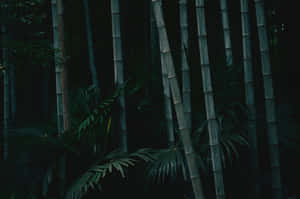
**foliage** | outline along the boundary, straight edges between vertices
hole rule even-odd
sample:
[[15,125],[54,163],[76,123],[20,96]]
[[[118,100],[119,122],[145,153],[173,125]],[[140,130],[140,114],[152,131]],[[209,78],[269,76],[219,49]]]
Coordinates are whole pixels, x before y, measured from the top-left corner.
[[[245,122],[247,119],[245,109],[241,104],[233,103],[218,111],[217,119],[220,130],[220,138],[222,158],[224,168],[228,163],[232,163],[234,159],[239,157],[238,147],[248,145],[246,137],[246,127]],[[148,171],[147,176],[150,181],[158,183],[165,183],[167,179],[173,180],[182,175],[183,179],[188,180],[187,175],[188,171],[186,170],[185,161],[183,154],[183,149],[181,143],[177,143],[175,146],[168,149],[161,149],[156,151],[155,157],[155,161],[150,164],[147,169]],[[211,160],[209,150],[209,142],[208,133],[206,129],[207,125],[207,121],[205,121],[192,133],[193,140],[193,144],[195,147],[198,165],[204,175],[209,173],[211,166]]]
[[85,193],[90,189],[97,189],[95,188],[101,189],[101,185],[99,181],[108,175],[113,172],[118,172],[121,176],[121,177],[125,178],[125,169],[131,166],[135,166],[138,160],[142,160],[148,162],[153,160],[152,151],[151,149],[140,149],[135,152],[130,154],[124,153],[119,150],[113,151],[107,154],[103,159],[98,161],[92,166],[73,183],[71,187],[68,191],[66,195],[66,199],[80,199],[83,195]]
[[96,92],[92,92],[90,96],[88,92],[92,90],[90,89],[86,90],[81,90],[80,93],[82,97],[86,101],[85,105],[86,107],[86,111],[90,114],[83,120],[82,120],[78,127],[78,138],[80,139],[84,133],[88,131],[92,128],[99,124],[102,124],[105,120],[105,118],[109,118],[107,127],[107,131],[109,131],[110,127],[110,121],[111,119],[110,114],[112,110],[112,106],[117,102],[115,101],[119,98],[120,89],[117,89],[112,96],[108,99],[104,100],[92,110],[91,107],[90,103],[91,99],[97,95]]

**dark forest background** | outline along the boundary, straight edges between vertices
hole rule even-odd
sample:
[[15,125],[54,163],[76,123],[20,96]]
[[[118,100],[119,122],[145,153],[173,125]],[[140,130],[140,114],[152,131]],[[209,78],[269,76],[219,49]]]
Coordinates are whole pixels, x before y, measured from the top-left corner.
[[[2,16],[1,23],[6,20],[12,38],[9,42],[10,48],[15,50],[11,59],[16,67],[16,103],[17,111],[16,120],[13,125],[15,129],[35,128],[41,130],[55,128],[56,116],[55,71],[52,53],[52,22],[50,1],[44,0],[21,1],[13,0],[17,3],[24,2],[22,6],[13,8],[13,15],[7,18]],[[128,82],[129,91],[126,96],[129,152],[142,148],[164,148],[167,144],[167,137],[164,133],[164,124],[162,90],[159,57],[156,57],[158,65],[151,65],[151,49],[149,28],[150,24],[149,5],[147,1],[137,0],[120,0],[121,26],[125,78]],[[295,5],[283,0],[265,0],[265,8],[270,45],[272,70],[273,74],[279,130],[280,142],[282,181],[290,195],[296,194],[299,198],[299,155],[300,105],[299,84],[300,68],[298,64],[297,51],[290,47],[297,44],[292,35],[291,31],[297,24],[291,15]],[[216,108],[221,110],[232,102],[243,102],[244,94],[243,83],[241,22],[239,1],[228,0],[229,16],[234,61],[233,72],[227,71],[225,66],[224,43],[218,1],[209,0],[206,4],[206,10],[208,34],[208,42],[215,95]],[[76,103],[75,98],[80,88],[85,89],[91,85],[85,23],[82,0],[64,0],[65,39],[68,74],[68,88],[70,92],[70,103]],[[110,97],[114,90],[113,56],[110,1],[106,0],[90,0],[89,4],[97,71],[103,99]],[[105,197],[116,198],[121,194],[129,198],[183,198],[183,193],[190,192],[190,185],[181,179],[163,184],[147,184],[140,174],[144,169],[143,165],[136,169],[129,170],[128,178],[122,179],[117,175],[106,179],[101,193],[91,193],[87,198]],[[250,1],[250,17],[252,34],[253,56],[259,141],[261,176],[269,176],[269,163],[265,130],[265,118],[263,91],[263,78],[261,73],[260,56],[255,19],[254,3]],[[192,86],[192,106],[194,131],[205,118],[205,113],[196,27],[196,16],[194,2],[189,0],[188,4],[189,28],[189,50],[188,57],[190,65]],[[226,191],[229,198],[244,198],[249,189],[247,168],[248,162],[246,146],[238,146],[239,157],[226,167],[224,174]],[[178,2],[174,0],[162,0],[168,34],[177,74],[181,82],[180,69],[181,54],[180,43],[179,12]],[[16,190],[22,190],[30,180],[34,184],[40,183],[40,178],[22,177],[22,169],[16,165],[22,155],[17,155],[8,163],[3,163],[0,174],[4,176],[1,180],[0,197],[6,198],[5,189],[11,193]],[[73,173],[85,167],[71,156],[69,161],[74,165],[69,174],[71,179],[75,179]],[[33,163],[32,170],[31,176],[43,176],[44,164]],[[36,158],[36,162],[47,162],[43,156],[47,156],[49,148],[40,150],[43,155],[29,155],[31,160]],[[22,144],[11,145],[12,154],[18,154],[23,151]],[[208,193],[211,191],[211,176],[206,176]],[[3,81],[1,77],[0,86],[1,97],[3,93]],[[0,109],[1,122],[3,117],[3,105]],[[92,161],[85,157],[84,162]],[[0,105],[4,98],[0,97]],[[117,124],[113,122],[112,127]]]

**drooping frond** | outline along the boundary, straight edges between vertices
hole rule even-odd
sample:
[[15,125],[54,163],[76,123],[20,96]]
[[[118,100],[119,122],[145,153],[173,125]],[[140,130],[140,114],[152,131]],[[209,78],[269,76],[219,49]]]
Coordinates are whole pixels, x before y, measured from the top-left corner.
[[154,157],[151,149],[143,148],[145,149],[140,149],[135,152],[129,154],[122,152],[118,150],[113,151],[106,155],[104,159],[98,162],[92,166],[83,174],[76,180],[68,191],[66,195],[66,199],[80,199],[88,190],[93,189],[97,189],[95,188],[101,189],[101,185],[100,180],[112,173],[115,172],[119,173],[124,179],[125,175],[125,169],[136,165],[137,162],[142,160],[147,162],[152,161]]
[[[220,132],[220,138],[219,136],[221,147],[221,152],[223,164],[225,168],[227,159],[231,164],[234,159],[239,157],[238,146],[248,146],[247,135],[247,128],[246,124],[247,119],[246,115],[247,115],[246,110],[241,104],[233,103],[218,111],[217,119]],[[196,147],[198,154],[202,157],[206,157],[205,159],[208,165],[210,165],[210,159],[208,151],[209,150],[208,139],[208,134],[206,130],[207,125],[207,121],[204,121],[194,132],[194,143]]]
[[96,126],[96,125],[103,124],[104,122],[108,117],[111,112],[113,106],[119,97],[120,89],[117,89],[111,97],[103,101],[92,110],[90,112],[86,118],[80,122],[80,123],[77,129],[77,135],[79,139],[82,137],[85,132],[90,129]]
[[167,179],[167,177],[174,179],[179,176],[181,172],[185,181],[187,178],[187,172],[185,168],[184,161],[184,157],[182,153],[182,150],[178,147],[180,146],[175,146],[170,148],[157,150],[155,154],[155,161],[148,165],[147,170],[147,177],[151,182],[164,183]]

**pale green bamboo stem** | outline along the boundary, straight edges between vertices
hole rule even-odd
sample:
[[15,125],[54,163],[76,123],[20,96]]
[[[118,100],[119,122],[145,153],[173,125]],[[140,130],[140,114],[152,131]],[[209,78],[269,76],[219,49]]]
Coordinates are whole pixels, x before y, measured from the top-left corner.
[[[115,85],[118,87],[124,87],[124,82],[123,61],[121,37],[120,22],[120,15],[119,0],[111,0],[112,25],[113,50],[114,61]],[[120,93],[119,102],[121,108],[120,113],[120,129],[121,143],[121,147],[122,151],[126,152],[128,151],[127,140],[127,133],[126,116],[125,97],[125,93],[124,89],[121,89]]]
[[58,27],[58,31],[59,51],[60,63],[62,66],[61,76],[62,80],[61,82],[63,94],[62,93],[63,107],[64,127],[64,131],[68,130],[70,126],[70,118],[69,103],[68,86],[67,82],[68,80],[67,75],[67,71],[65,49],[65,45],[64,26],[64,21],[63,16],[64,18],[64,13],[63,0],[57,0],[57,13]]
[[[70,118],[68,100],[67,77],[66,65],[65,64],[66,60],[65,56],[64,33],[63,10],[63,2],[60,0],[51,0],[52,12],[53,34],[53,45],[55,52],[55,61],[56,83],[57,107],[57,127],[59,136],[61,136],[65,131],[69,129],[70,123]],[[60,193],[59,197],[64,198],[66,175],[66,168],[65,155],[59,156],[59,163],[58,168],[59,166],[58,174],[60,181],[60,187],[59,193]],[[50,175],[52,175],[52,171],[50,168]]]
[[255,96],[254,81],[253,74],[253,70],[251,44],[251,35],[249,18],[249,14],[248,10],[249,4],[248,0],[240,0],[241,17],[242,29],[243,51],[244,78],[245,92],[245,99],[248,110],[248,132],[249,146],[250,150],[249,151],[249,159],[251,170],[251,183],[254,188],[251,194],[253,194],[251,198],[255,199],[259,199],[259,192],[258,177],[259,173],[258,156],[257,140],[256,123],[256,117]]
[[62,134],[64,130],[63,121],[63,102],[62,98],[63,94],[62,85],[62,65],[60,64],[59,45],[58,34],[58,30],[57,7],[56,0],[52,0],[51,2],[52,8],[52,13],[53,33],[53,44],[55,60],[55,64],[56,82],[56,89],[57,117],[57,124],[58,134]]
[[89,64],[92,77],[92,80],[95,87],[100,91],[98,78],[97,77],[97,72],[95,62],[94,52],[93,41],[92,29],[90,20],[89,7],[88,0],[83,0],[83,4],[85,17],[86,27],[87,40],[88,44]]
[[225,48],[226,64],[227,66],[231,66],[233,64],[233,60],[232,45],[230,34],[230,29],[228,13],[227,4],[227,0],[220,0],[220,8],[221,12],[222,24],[224,39]]
[[10,121],[11,119],[11,125],[14,125],[16,121],[16,86],[15,84],[16,80],[15,65],[14,63],[10,63],[9,66],[9,78],[10,96],[10,102],[11,112],[11,116]]
[[9,105],[10,107],[9,98],[9,83],[8,64],[8,55],[7,40],[8,40],[6,27],[5,23],[1,25],[2,37],[2,64],[4,68],[3,69],[3,103],[4,101],[3,108],[3,156],[3,160],[7,160],[8,156],[8,133],[9,113]]
[[168,39],[165,24],[163,17],[163,13],[160,0],[152,0],[154,13],[157,27],[158,28],[160,45],[161,56],[163,61],[161,64],[168,72],[168,77],[171,89],[172,97],[175,108],[179,129],[181,133],[181,137],[184,148],[184,152],[186,158],[194,193],[196,199],[205,199],[203,191],[202,184],[196,162],[196,158],[191,139],[190,134],[190,129],[188,128],[184,114],[184,110],[178,83],[176,76]]
[[[175,144],[174,129],[173,116],[172,112],[172,108],[171,95],[169,82],[168,77],[168,72],[165,67],[161,67],[162,71],[162,79],[163,85],[164,101],[165,119],[167,124],[167,128],[168,142],[169,147],[173,146]],[[161,64],[164,65],[164,61],[165,61],[161,56]]]
[[260,51],[261,56],[262,70],[264,85],[264,92],[266,113],[267,127],[268,138],[269,146],[270,160],[272,176],[272,185],[273,199],[282,199],[283,197],[280,170],[280,164],[278,140],[278,132],[276,115],[275,104],[275,100],[274,93],[272,76],[270,59],[268,41],[267,31],[265,19],[264,6],[264,0],[254,0],[255,4],[256,15],[256,19],[258,32]]
[[182,88],[183,102],[185,114],[185,119],[186,117],[188,127],[191,129],[192,127],[192,121],[191,94],[191,88],[190,71],[187,59],[187,57],[186,53],[189,47],[188,42],[188,19],[187,4],[187,0],[179,0],[180,16],[181,39],[181,61],[182,81]]
[[[164,100],[164,111],[166,126],[167,129],[168,143],[169,148],[175,144],[174,129],[174,123],[173,118],[172,109],[171,92],[168,77],[168,72],[165,67],[161,67],[162,75],[163,92]],[[161,64],[163,65],[164,60],[161,56]],[[154,22],[155,24],[155,20],[154,13],[152,13],[152,17],[154,18]],[[159,0],[160,2],[161,4],[161,0]]]
[[200,52],[200,59],[202,76],[203,86],[203,90],[205,98],[206,115],[208,122],[209,143],[212,162],[212,166],[214,177],[216,196],[217,199],[225,199],[225,194],[223,176],[223,172],[221,156],[220,150],[219,131],[218,123],[216,119],[215,108],[211,78],[210,64],[209,59],[208,50],[207,37],[205,11],[205,0],[196,0],[196,11],[197,19],[198,37]]

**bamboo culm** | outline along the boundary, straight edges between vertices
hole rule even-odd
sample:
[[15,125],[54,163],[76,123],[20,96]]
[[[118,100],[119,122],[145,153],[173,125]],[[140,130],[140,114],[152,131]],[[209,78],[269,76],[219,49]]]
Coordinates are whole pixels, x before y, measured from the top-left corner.
[[10,110],[11,114],[10,119],[11,122],[10,122],[12,126],[15,125],[16,121],[16,86],[15,84],[16,80],[15,65],[14,63],[10,63],[9,66],[9,81],[10,99]]
[[121,35],[120,24],[120,15],[119,0],[111,0],[111,5],[112,23],[112,27],[113,49],[114,71],[114,75],[115,85],[122,88],[120,92],[119,102],[120,106],[120,128],[121,144],[121,148],[123,152],[127,152],[128,151],[127,142],[127,130],[126,117],[125,96],[125,92],[123,88],[124,86],[123,58],[122,51]]
[[206,118],[207,116],[208,123],[209,143],[212,162],[212,166],[214,178],[216,197],[218,199],[224,199],[225,195],[222,163],[220,150],[219,131],[218,123],[216,119],[214,99],[213,96],[213,91],[211,79],[211,75],[209,59],[208,52],[207,35],[205,17],[205,0],[196,0],[196,9],[197,21],[198,37],[200,52],[200,59],[202,76],[203,86],[203,90],[205,98]]
[[[67,77],[66,61],[65,52],[64,29],[63,12],[64,14],[63,4],[62,0],[52,0],[51,4],[52,8],[53,37],[53,45],[55,52],[55,61],[56,83],[57,107],[57,123],[58,135],[62,136],[63,133],[69,129],[70,125],[69,102],[68,98]],[[64,198],[66,175],[66,170],[65,153],[59,157],[58,166],[59,167],[58,171],[58,175],[60,180],[59,193],[59,197]],[[52,171],[50,168],[50,175],[52,175]]]
[[[163,92],[164,94],[164,105],[166,125],[167,129],[168,141],[168,146],[171,147],[175,144],[174,129],[173,116],[172,111],[172,107],[171,94],[169,82],[168,77],[168,72],[165,67],[161,67],[162,71]],[[161,64],[164,65],[164,60],[161,56]]]
[[[175,142],[174,129],[174,124],[172,108],[171,93],[170,86],[168,78],[168,72],[165,67],[161,67],[162,81],[163,87],[164,105],[164,112],[166,125],[168,140],[168,146],[170,147],[174,146]],[[165,64],[164,63],[164,60],[161,56],[161,65]],[[154,18],[153,12],[151,17],[153,17]],[[161,4],[161,0],[159,0],[160,2]],[[155,23],[155,18],[154,20]]]
[[180,21],[181,37],[181,61],[182,81],[182,88],[183,102],[185,114],[185,119],[186,117],[188,127],[191,129],[192,127],[191,96],[191,87],[190,72],[189,65],[187,59],[187,53],[186,53],[189,47],[188,44],[188,19],[187,4],[187,0],[179,0]]
[[256,126],[256,118],[255,95],[253,72],[252,55],[251,48],[252,50],[251,43],[251,34],[250,27],[249,14],[248,10],[249,4],[248,0],[241,0],[240,3],[241,15],[242,31],[243,57],[244,75],[245,97],[246,104],[248,111],[248,125],[249,151],[249,161],[251,169],[251,184],[254,185],[254,189],[252,189],[252,198],[257,199],[259,198],[260,191],[258,183],[259,168],[258,161],[257,137]]
[[8,133],[9,113],[9,109],[10,105],[9,100],[9,87],[8,58],[8,53],[7,42],[8,38],[7,34],[6,25],[2,23],[1,27],[2,37],[2,51],[3,79],[3,106],[3,132],[3,140],[2,144],[3,156],[3,160],[7,160],[8,156]]
[[278,140],[278,132],[276,115],[275,104],[275,100],[274,93],[272,76],[270,59],[268,41],[267,31],[265,18],[264,7],[264,0],[254,0],[255,4],[256,15],[256,19],[258,34],[260,50],[262,67],[262,71],[264,84],[264,92],[266,113],[267,129],[268,138],[269,146],[270,162],[272,175],[272,189],[273,199],[282,199],[283,197],[282,186],[281,182],[280,169],[280,164]]
[[56,0],[52,0],[52,13],[53,33],[53,43],[55,62],[56,83],[56,91],[57,111],[57,129],[59,134],[62,134],[64,130],[63,121],[64,120],[63,115],[63,102],[62,98],[63,94],[62,83],[62,66],[60,63],[59,47],[58,32],[58,26]]
[[220,0],[220,8],[221,12],[222,24],[224,38],[225,50],[226,64],[228,67],[232,65],[233,64],[233,60],[232,45],[230,34],[230,29],[228,11],[227,4],[227,0]]
[[187,164],[189,171],[194,193],[196,199],[205,199],[204,195],[201,180],[197,166],[195,153],[193,148],[191,139],[190,134],[190,130],[187,125],[184,114],[184,110],[178,83],[176,76],[173,62],[169,44],[162,10],[161,3],[159,0],[152,0],[153,9],[156,23],[159,34],[159,42],[160,46],[161,56],[163,60],[162,65],[168,72],[168,77],[171,89],[172,97],[175,109],[177,119],[182,141],[184,147],[184,151],[187,162]]
[[93,40],[92,29],[90,20],[89,7],[88,0],[83,0],[83,4],[85,17],[86,29],[87,38],[88,46],[89,62],[90,70],[91,72],[93,85],[98,89],[98,93],[100,91],[98,78],[97,77],[97,72],[95,62],[94,49],[93,44]]
[[59,57],[62,70],[61,73],[62,82],[61,80],[63,93],[62,97],[63,103],[64,131],[68,130],[70,126],[70,122],[69,103],[68,84],[67,85],[68,80],[67,75],[68,75],[67,71],[66,62],[65,48],[64,23],[64,18],[63,20],[64,13],[63,0],[57,0],[57,10],[58,30],[59,52]]

